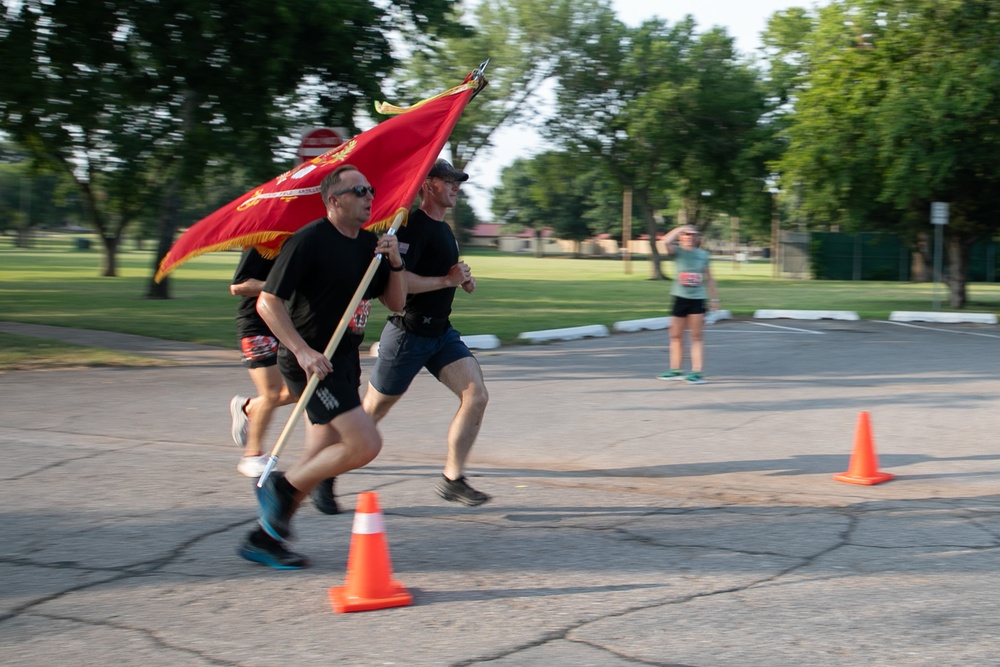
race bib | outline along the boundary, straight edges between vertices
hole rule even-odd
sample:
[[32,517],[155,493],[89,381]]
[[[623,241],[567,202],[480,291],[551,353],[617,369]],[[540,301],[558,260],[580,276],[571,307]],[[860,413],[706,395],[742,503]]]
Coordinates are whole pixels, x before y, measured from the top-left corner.
[[364,334],[365,329],[370,312],[371,304],[371,300],[366,299],[360,302],[350,322],[350,329],[353,334]]
[[702,284],[703,276],[701,272],[680,272],[678,276],[678,280],[681,285],[685,287],[697,287]]

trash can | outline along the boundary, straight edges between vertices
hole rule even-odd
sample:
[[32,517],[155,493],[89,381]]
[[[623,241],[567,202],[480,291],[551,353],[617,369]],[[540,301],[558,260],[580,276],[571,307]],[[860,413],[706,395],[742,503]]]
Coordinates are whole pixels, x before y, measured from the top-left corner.
[[90,239],[84,238],[75,238],[75,246],[76,250],[81,251],[85,251],[90,249],[91,245]]

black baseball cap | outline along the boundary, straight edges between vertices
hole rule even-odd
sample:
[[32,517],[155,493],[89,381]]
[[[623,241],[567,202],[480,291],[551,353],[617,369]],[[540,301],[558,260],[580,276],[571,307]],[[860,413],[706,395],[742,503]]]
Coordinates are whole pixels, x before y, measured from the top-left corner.
[[449,162],[443,159],[438,159],[432,167],[427,178],[437,178],[453,180],[457,182],[464,182],[469,179],[469,175],[464,172],[456,170]]

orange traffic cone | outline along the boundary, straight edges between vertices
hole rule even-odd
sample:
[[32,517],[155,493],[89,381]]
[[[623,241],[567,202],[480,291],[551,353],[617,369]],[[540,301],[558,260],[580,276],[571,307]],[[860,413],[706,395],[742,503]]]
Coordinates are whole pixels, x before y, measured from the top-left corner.
[[351,545],[349,553],[345,585],[341,587],[331,587],[328,592],[334,611],[338,613],[373,610],[412,604],[412,597],[400,582],[392,581],[391,561],[384,533],[384,521],[375,492],[363,492],[359,496],[353,524]]
[[847,472],[833,475],[834,480],[855,484],[872,485],[884,482],[893,479],[896,475],[878,471],[878,462],[871,433],[869,412],[863,411],[859,415],[855,437],[854,447]]

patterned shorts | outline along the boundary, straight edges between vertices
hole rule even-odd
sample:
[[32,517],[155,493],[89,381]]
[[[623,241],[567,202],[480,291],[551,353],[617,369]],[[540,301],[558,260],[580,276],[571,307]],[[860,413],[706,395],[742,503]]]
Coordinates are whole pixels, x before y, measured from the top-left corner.
[[277,361],[278,340],[272,336],[259,335],[246,337],[240,340],[242,355],[242,362],[248,369],[275,366]]

